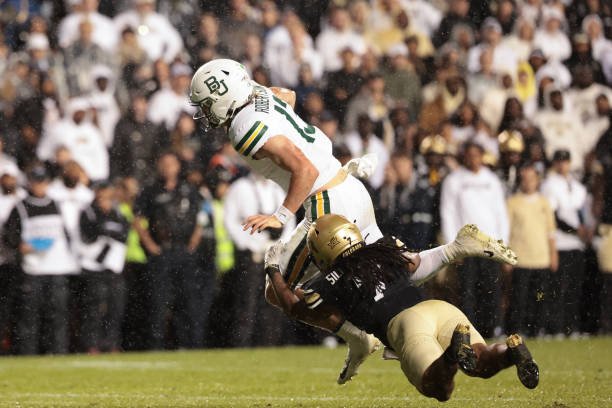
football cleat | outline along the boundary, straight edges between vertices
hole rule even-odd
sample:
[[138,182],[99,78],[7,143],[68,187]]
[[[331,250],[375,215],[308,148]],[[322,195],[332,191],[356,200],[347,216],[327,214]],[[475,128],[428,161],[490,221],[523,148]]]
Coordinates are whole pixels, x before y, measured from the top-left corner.
[[341,385],[351,380],[357,373],[359,367],[369,356],[380,348],[381,342],[374,336],[370,334],[364,333],[365,335],[362,342],[350,344],[346,360],[343,368],[336,382]]
[[506,339],[507,350],[509,361],[517,366],[517,375],[521,383],[527,388],[532,389],[536,388],[539,382],[539,367],[533,359],[529,351],[522,338],[517,334],[512,334]]
[[483,232],[474,224],[467,224],[460,229],[454,241],[445,247],[445,253],[451,262],[460,259],[467,257],[480,257],[514,265],[517,263],[517,257],[513,250],[504,244],[502,240],[495,240]]
[[476,369],[477,360],[476,355],[471,346],[470,335],[470,329],[469,325],[459,323],[454,330],[451,339],[449,346],[445,352],[444,355],[447,361],[451,363],[457,363],[459,367],[463,372],[470,373]]

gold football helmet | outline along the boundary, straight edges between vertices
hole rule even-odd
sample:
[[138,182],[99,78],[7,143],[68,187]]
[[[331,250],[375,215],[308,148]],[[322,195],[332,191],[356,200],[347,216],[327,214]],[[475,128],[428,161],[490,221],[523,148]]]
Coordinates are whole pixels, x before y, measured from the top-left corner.
[[307,237],[307,242],[310,253],[316,266],[322,271],[328,271],[339,257],[344,257],[351,254],[365,245],[364,240],[357,226],[344,217],[336,214],[326,214],[315,221],[310,228]]

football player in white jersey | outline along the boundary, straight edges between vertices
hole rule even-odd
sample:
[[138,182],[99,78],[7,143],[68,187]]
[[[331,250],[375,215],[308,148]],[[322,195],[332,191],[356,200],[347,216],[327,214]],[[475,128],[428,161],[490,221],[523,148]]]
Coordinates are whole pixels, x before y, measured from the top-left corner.
[[[215,59],[201,66],[193,76],[190,89],[190,103],[199,108],[194,119],[203,119],[209,127],[225,127],[229,137],[235,148],[255,171],[278,183],[286,192],[285,200],[274,214],[255,214],[245,220],[244,229],[254,233],[269,228],[281,228],[303,205],[306,216],[298,225],[284,245],[280,266],[287,283],[296,294],[301,297],[301,286],[320,273],[310,261],[305,237],[312,222],[324,214],[334,213],[342,215],[356,224],[368,244],[381,238],[382,234],[376,223],[372,201],[364,185],[344,169],[333,155],[331,141],[321,130],[304,122],[293,110],[296,95],[288,90],[264,87],[252,81],[243,65],[230,59]],[[332,311],[325,312],[293,309],[291,317],[335,333],[347,342],[349,350],[345,364],[337,382],[343,384],[355,375],[360,364],[380,346],[380,340],[362,331]],[[513,252],[498,242],[493,251],[482,252],[497,243],[475,239],[466,246],[457,245],[440,247],[422,252],[413,258],[421,273],[428,273],[461,256],[494,254],[496,258],[511,263],[515,262]],[[271,287],[266,285],[266,299],[275,306],[282,307]]]

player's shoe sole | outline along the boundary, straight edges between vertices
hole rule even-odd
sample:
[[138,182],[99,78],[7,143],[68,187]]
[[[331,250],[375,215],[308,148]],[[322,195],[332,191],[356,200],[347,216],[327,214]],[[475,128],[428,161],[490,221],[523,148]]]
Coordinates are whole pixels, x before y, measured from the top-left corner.
[[357,344],[350,345],[344,366],[336,382],[341,385],[351,380],[357,374],[359,367],[369,356],[380,348],[381,342],[374,336],[370,334],[366,334],[362,342]]
[[476,368],[477,360],[476,355],[471,346],[469,325],[459,323],[454,330],[451,339],[449,346],[445,352],[446,359],[451,363],[457,363],[460,369],[466,373],[472,373]]
[[521,383],[527,388],[532,389],[536,388],[539,383],[539,367],[533,359],[529,351],[522,338],[517,334],[512,334],[507,338],[506,343],[508,347],[508,355],[510,362],[516,365],[517,369],[517,375]]
[[517,257],[513,250],[511,249],[500,240],[495,240],[483,232],[474,224],[467,224],[460,229],[454,241],[447,246],[445,252],[448,257],[452,261],[468,257],[480,257],[514,265],[517,263]]

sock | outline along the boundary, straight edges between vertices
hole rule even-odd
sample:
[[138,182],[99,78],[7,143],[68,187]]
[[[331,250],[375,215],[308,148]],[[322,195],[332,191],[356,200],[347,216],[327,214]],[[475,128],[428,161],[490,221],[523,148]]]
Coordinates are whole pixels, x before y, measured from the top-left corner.
[[362,330],[355,326],[349,321],[345,321],[341,326],[335,333],[337,335],[348,343],[349,345],[355,341],[360,342],[362,341],[364,332]]
[[416,270],[411,276],[411,280],[415,283],[419,285],[432,278],[442,267],[450,262],[450,260],[445,251],[447,244],[427,250],[423,251],[419,253],[420,261],[419,267]]

